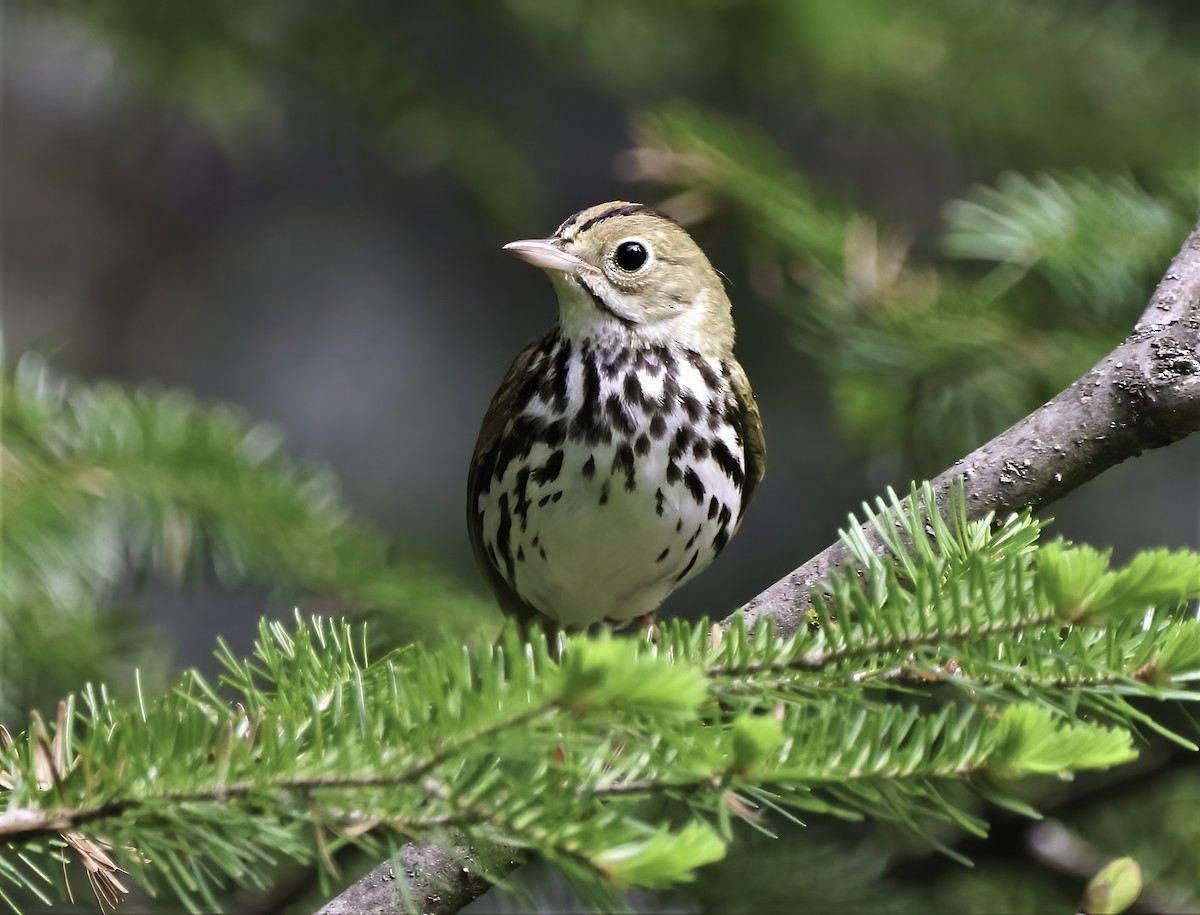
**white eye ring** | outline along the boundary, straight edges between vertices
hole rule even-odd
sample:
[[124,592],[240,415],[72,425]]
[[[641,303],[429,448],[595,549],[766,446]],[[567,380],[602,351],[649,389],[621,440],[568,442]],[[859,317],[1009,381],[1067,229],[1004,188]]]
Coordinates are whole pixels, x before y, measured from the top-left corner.
[[612,257],[613,263],[622,271],[628,273],[636,273],[651,261],[651,250],[649,245],[643,240],[639,238],[629,238],[620,242],[614,249]]

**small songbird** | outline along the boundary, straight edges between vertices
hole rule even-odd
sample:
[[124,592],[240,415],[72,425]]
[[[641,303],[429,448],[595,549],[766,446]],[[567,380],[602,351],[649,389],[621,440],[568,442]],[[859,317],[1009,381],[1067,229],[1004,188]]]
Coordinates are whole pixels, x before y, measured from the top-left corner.
[[487,410],[469,470],[467,520],[474,556],[503,609],[525,623],[538,620],[572,630],[600,622],[619,627],[636,620],[648,625],[662,600],[713,562],[738,527],[765,470],[765,445],[760,414],[745,372],[733,356],[734,330],[729,299],[718,274],[690,235],[668,216],[646,205],[613,201],[586,209],[568,218],[549,239],[513,241],[504,249],[548,272],[560,303],[557,326],[519,353]]

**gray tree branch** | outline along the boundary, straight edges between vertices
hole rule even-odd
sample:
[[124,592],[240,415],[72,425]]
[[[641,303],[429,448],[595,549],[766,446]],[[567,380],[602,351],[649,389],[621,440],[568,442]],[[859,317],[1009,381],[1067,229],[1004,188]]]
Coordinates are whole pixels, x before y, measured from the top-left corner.
[[[1175,257],[1130,335],[1082,377],[1050,401],[956,463],[932,481],[941,505],[953,481],[964,480],[969,518],[977,519],[993,511],[1000,515],[1030,507],[1035,509],[1057,500],[1109,468],[1147,450],[1173,443],[1200,429],[1200,223]],[[748,602],[742,609],[749,624],[771,617],[778,633],[790,636],[802,624],[812,590],[850,560],[849,552],[839,540]],[[878,547],[878,536],[868,525],[861,532]]]
[[[933,480],[938,499],[943,501],[954,480],[965,482],[968,516],[974,518],[1043,506],[1060,498],[1107,469],[1147,450],[1175,442],[1200,429],[1200,227],[1198,223],[1172,262],[1130,335],[1086,374],[1046,404],[959,461]],[[466,867],[466,849],[443,849],[433,844],[410,843],[400,851],[405,870],[399,875],[387,861],[320,910],[319,915],[402,912],[411,909],[431,913],[455,913],[488,889],[488,881],[454,877]],[[802,625],[812,591],[851,558],[839,540],[741,607],[749,625],[770,618],[779,634],[791,635]],[[489,863],[490,875],[508,874],[521,860],[508,849]],[[869,525],[861,531],[872,543],[879,541]]]
[[387,915],[391,913],[408,912],[437,914],[457,912],[487,891],[495,880],[508,874],[524,861],[517,850],[500,846],[490,846],[473,850],[463,845],[445,846],[433,843],[412,842],[402,846],[394,860],[384,861],[320,909],[316,915]]

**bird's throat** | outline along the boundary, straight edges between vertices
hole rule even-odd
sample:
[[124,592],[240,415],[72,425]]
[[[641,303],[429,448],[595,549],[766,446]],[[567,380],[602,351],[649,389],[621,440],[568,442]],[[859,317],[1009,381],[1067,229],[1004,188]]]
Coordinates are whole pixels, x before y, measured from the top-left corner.
[[597,310],[615,319],[627,328],[631,329],[637,326],[637,322],[630,319],[620,314],[607,303],[589,284],[584,278],[578,277],[577,281],[590,298]]

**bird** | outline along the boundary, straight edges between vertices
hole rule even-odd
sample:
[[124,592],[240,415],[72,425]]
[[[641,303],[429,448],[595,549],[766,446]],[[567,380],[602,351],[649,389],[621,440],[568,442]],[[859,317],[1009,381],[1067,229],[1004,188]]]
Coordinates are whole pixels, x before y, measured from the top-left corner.
[[550,238],[513,241],[503,249],[548,273],[559,303],[557,324],[518,353],[485,413],[467,476],[467,526],[475,560],[503,611],[524,626],[540,624],[550,632],[585,630],[596,624],[653,628],[656,610],[666,597],[710,565],[737,530],[765,472],[766,454],[761,416],[747,375],[733,355],[735,328],[724,282],[690,234],[668,215],[648,205],[616,200],[584,209],[565,220]]

